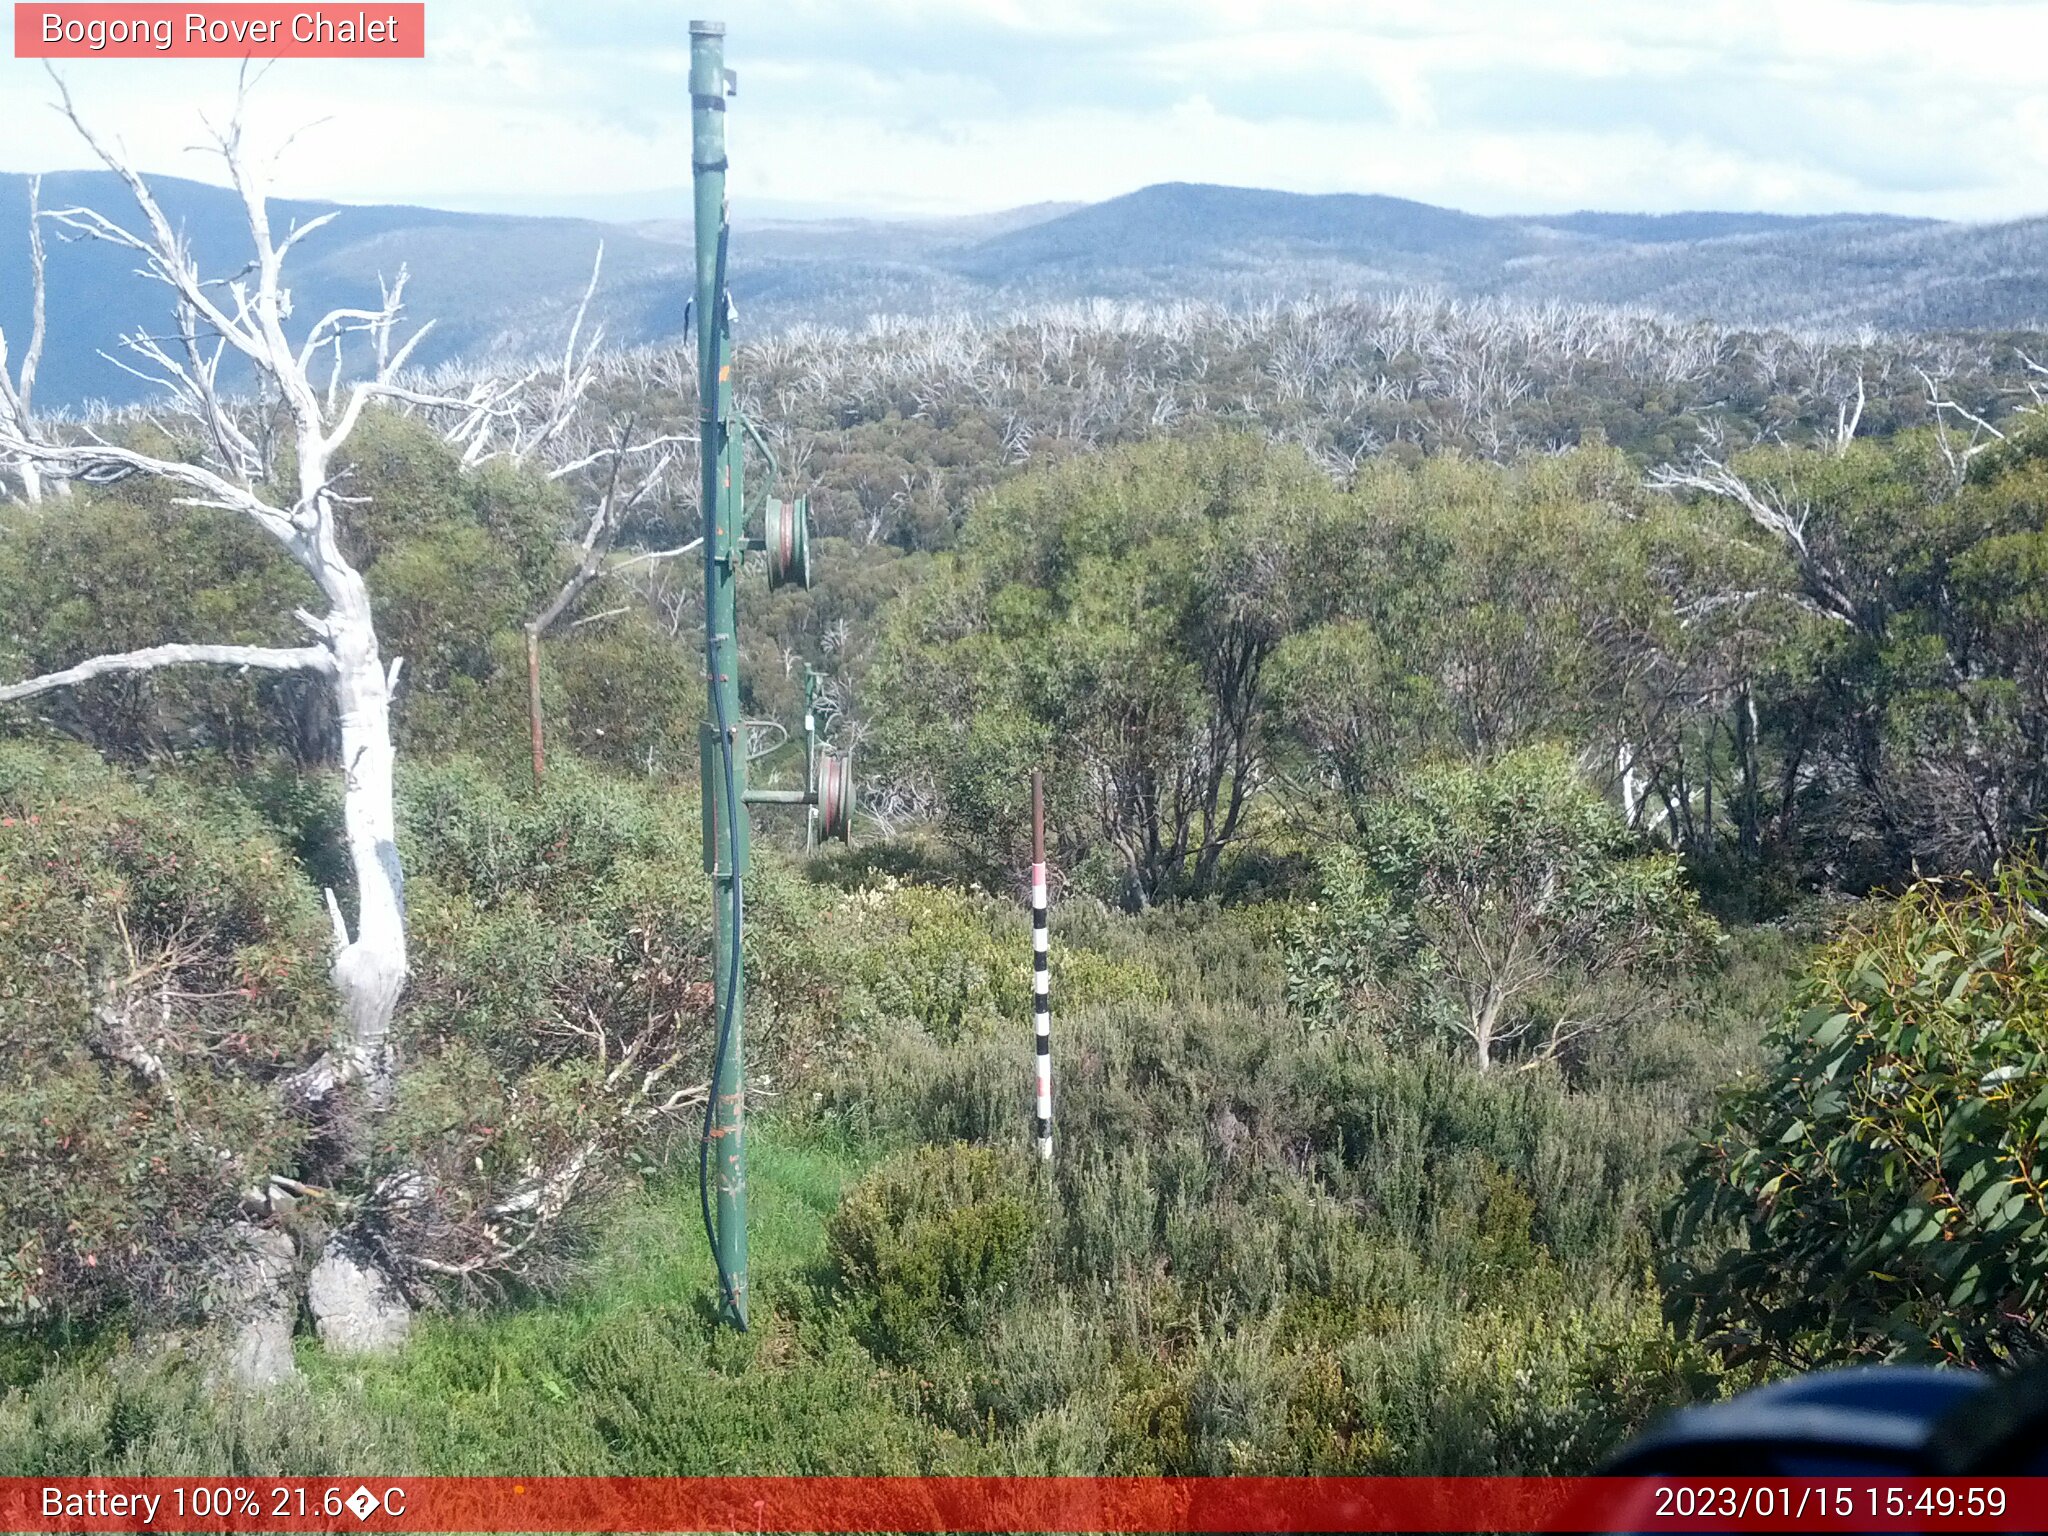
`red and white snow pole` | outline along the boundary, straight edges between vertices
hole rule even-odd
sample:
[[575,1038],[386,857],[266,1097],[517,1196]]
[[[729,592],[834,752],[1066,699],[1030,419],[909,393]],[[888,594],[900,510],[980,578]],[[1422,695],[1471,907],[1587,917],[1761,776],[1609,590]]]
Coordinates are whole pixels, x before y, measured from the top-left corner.
[[1031,888],[1033,939],[1033,996],[1035,1039],[1035,1109],[1037,1146],[1041,1160],[1052,1160],[1052,1118],[1049,979],[1048,891],[1042,773],[1032,772],[1032,847]]

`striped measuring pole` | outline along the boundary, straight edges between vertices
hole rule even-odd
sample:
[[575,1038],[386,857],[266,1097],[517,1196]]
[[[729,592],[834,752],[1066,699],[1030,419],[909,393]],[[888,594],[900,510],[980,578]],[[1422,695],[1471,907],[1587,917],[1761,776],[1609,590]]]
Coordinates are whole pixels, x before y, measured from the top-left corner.
[[1048,898],[1042,773],[1034,771],[1032,778],[1032,847],[1031,888],[1033,938],[1033,993],[1035,1048],[1035,1110],[1037,1146],[1041,1159],[1050,1162],[1052,1155],[1051,1045],[1050,1040]]

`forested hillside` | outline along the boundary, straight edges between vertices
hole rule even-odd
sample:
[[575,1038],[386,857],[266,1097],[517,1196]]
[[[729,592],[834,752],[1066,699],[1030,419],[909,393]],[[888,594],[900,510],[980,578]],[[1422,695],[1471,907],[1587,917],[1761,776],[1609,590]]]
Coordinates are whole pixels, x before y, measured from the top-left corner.
[[[1388,196],[1315,195],[1173,182],[1090,205],[1043,204],[954,219],[769,220],[737,212],[732,283],[746,333],[755,337],[825,325],[859,331],[876,315],[914,324],[970,315],[981,323],[1086,300],[1246,307],[1422,292],[1467,301],[1624,306],[1677,323],[1787,327],[1828,333],[2038,329],[2048,314],[2041,278],[2048,228],[2039,218],[1978,226],[1853,213],[1791,217],[1716,212],[1484,217]],[[414,312],[437,321],[416,361],[506,370],[555,351],[582,297],[600,244],[606,270],[588,317],[621,348],[672,343],[681,335],[689,253],[686,198],[676,197],[673,215],[629,224],[299,200],[275,202],[279,230],[327,219],[294,250],[299,300],[319,310],[367,297],[405,271]],[[119,337],[152,303],[149,286],[114,249],[69,237],[48,241],[50,316],[67,343],[51,352],[42,379],[46,405],[71,410],[147,399],[149,383],[121,367]],[[241,249],[243,210],[234,190],[201,182],[159,177],[162,207],[209,267]],[[0,327],[23,336],[28,321],[28,177],[0,174]],[[127,194],[112,174],[60,172],[41,179],[45,213],[113,205]]]
[[[695,1184],[714,1020],[696,733],[705,712],[693,360],[678,348],[598,349],[570,303],[545,366],[410,368],[398,305],[367,312],[359,373],[307,374],[318,343],[214,310],[268,388],[232,394],[188,373],[168,404],[80,421],[0,414],[0,1433],[5,1472],[1537,1472],[1585,1470],[1662,1409],[1819,1361],[1900,1356],[2010,1365],[2042,1352],[2038,1106],[2048,1088],[2048,956],[2038,842],[2048,804],[2048,445],[2037,337],[2012,332],[1849,337],[1659,321],[1594,307],[1398,297],[1245,307],[1108,305],[757,335],[734,363],[750,421],[749,529],[768,495],[810,494],[817,584],[770,591],[758,559],[742,567],[743,704],[756,783],[791,786],[808,668],[827,741],[854,754],[863,808],[851,847],[806,855],[798,822],[759,818],[745,900],[756,1217],[752,1331],[719,1327]],[[1058,1151],[1049,1170],[1030,1157],[1029,779],[1050,795]],[[193,311],[214,301],[172,246],[147,259]]]

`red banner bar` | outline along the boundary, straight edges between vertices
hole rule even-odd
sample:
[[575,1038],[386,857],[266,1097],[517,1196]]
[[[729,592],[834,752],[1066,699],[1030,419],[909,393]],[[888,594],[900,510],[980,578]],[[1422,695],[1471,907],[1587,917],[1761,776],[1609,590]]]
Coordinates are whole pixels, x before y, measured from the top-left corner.
[[0,1532],[908,1532],[1060,1532],[1717,1531],[2016,1531],[2048,1529],[2048,1478],[1916,1479],[1204,1478],[443,1478],[349,1477],[328,1479],[264,1478],[0,1479]]
[[224,58],[329,57],[423,58],[425,54],[425,5],[419,0],[370,0],[365,4],[202,3],[187,5],[156,3],[19,3],[14,5],[14,49],[16,58]]

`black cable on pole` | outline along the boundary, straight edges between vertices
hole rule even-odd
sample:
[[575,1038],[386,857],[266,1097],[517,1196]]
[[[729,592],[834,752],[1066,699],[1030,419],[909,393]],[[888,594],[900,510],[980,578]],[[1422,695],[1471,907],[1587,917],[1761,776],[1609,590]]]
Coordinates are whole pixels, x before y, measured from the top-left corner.
[[[724,1061],[735,1020],[742,966],[743,897],[740,870],[739,802],[731,728],[716,671],[715,643],[706,649],[714,713],[727,799],[726,834],[731,887],[731,950],[700,1142],[700,1201],[703,1223],[726,1308],[743,1332],[746,1326],[738,1305],[732,1277],[724,1267],[711,1193],[710,1157]],[[718,314],[713,323],[721,340],[726,338],[729,326],[725,297],[729,226],[721,219],[713,291]],[[711,373],[700,385],[706,392],[707,408],[723,435],[726,425],[717,418],[719,345],[713,344]],[[707,592],[718,555],[715,521],[706,536]],[[701,328],[707,317],[696,317]],[[720,459],[725,445],[721,435]]]

